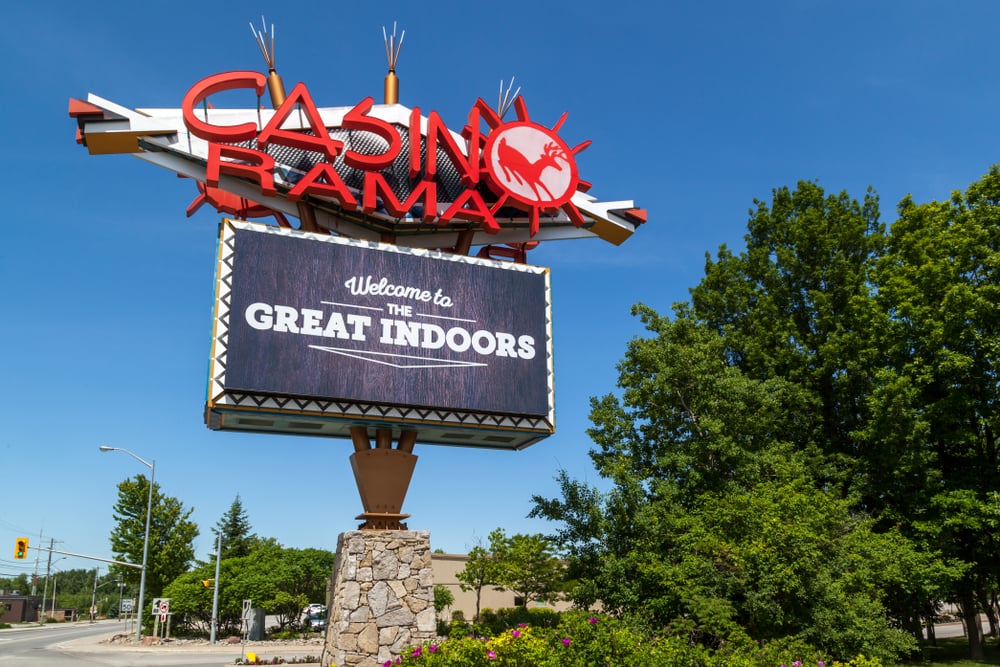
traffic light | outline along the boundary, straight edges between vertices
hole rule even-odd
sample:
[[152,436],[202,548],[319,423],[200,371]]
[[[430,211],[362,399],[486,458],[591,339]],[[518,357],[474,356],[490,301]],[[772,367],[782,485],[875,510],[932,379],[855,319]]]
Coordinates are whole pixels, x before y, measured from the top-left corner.
[[27,555],[28,545],[28,538],[16,538],[15,553],[14,555],[15,559],[25,559]]

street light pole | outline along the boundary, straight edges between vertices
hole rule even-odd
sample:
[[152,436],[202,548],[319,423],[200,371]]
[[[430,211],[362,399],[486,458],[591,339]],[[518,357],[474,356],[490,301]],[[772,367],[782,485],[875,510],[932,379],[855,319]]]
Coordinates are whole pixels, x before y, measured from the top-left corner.
[[138,606],[136,617],[137,624],[136,641],[141,643],[142,635],[142,616],[144,604],[144,597],[146,580],[151,512],[155,471],[155,461],[148,462],[127,449],[100,445],[99,450],[103,452],[112,451],[119,451],[124,452],[150,469],[150,478],[145,527]]

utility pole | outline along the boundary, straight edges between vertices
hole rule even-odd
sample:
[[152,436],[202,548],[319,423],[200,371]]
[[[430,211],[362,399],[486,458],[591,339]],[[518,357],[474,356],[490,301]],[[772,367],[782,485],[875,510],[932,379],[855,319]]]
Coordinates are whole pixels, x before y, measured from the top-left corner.
[[96,595],[99,567],[95,567],[94,581],[93,585],[92,598],[92,603],[89,612],[90,621],[91,623],[95,622],[96,618]]
[[41,609],[41,614],[45,616],[45,605],[46,599],[52,560],[52,549],[54,546],[54,539],[50,537],[50,546],[48,554],[48,559],[47,563],[45,585],[43,591],[43,597]]
[[[31,596],[35,596],[37,593],[37,579],[38,575],[39,559],[40,555],[38,550],[36,550],[36,555],[34,571],[32,581]],[[42,531],[40,531],[39,536],[39,543],[42,539]],[[51,551],[50,554],[51,557]]]

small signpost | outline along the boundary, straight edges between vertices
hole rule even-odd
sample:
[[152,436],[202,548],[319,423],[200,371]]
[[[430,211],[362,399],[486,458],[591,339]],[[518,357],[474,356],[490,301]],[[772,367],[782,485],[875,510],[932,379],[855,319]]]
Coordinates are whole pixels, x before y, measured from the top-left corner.
[[135,604],[135,600],[130,598],[128,599],[121,599],[120,604],[119,619],[127,621],[126,629],[131,627],[131,619]]
[[160,636],[161,628],[163,633],[164,638],[169,638],[169,624],[168,622],[170,613],[169,608],[170,598],[154,598],[151,611],[154,618],[154,636]]
[[242,602],[241,625],[242,632],[241,633],[242,638],[241,647],[241,659],[245,658],[245,646],[248,636],[251,616],[252,614],[252,600],[246,599]]

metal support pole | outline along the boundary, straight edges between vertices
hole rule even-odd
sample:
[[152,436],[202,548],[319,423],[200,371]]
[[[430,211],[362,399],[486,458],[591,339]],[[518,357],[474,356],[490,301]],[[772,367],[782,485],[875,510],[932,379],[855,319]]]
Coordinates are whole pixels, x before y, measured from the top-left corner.
[[215,646],[216,640],[218,617],[218,610],[220,566],[221,556],[222,532],[220,528],[218,539],[216,557],[216,563],[214,585],[210,643]]
[[147,505],[142,565],[140,583],[137,617],[137,628],[136,641],[141,643],[142,637],[142,617],[143,611],[146,580],[151,511],[154,484],[155,468],[155,459],[149,466],[151,471],[149,491]]

